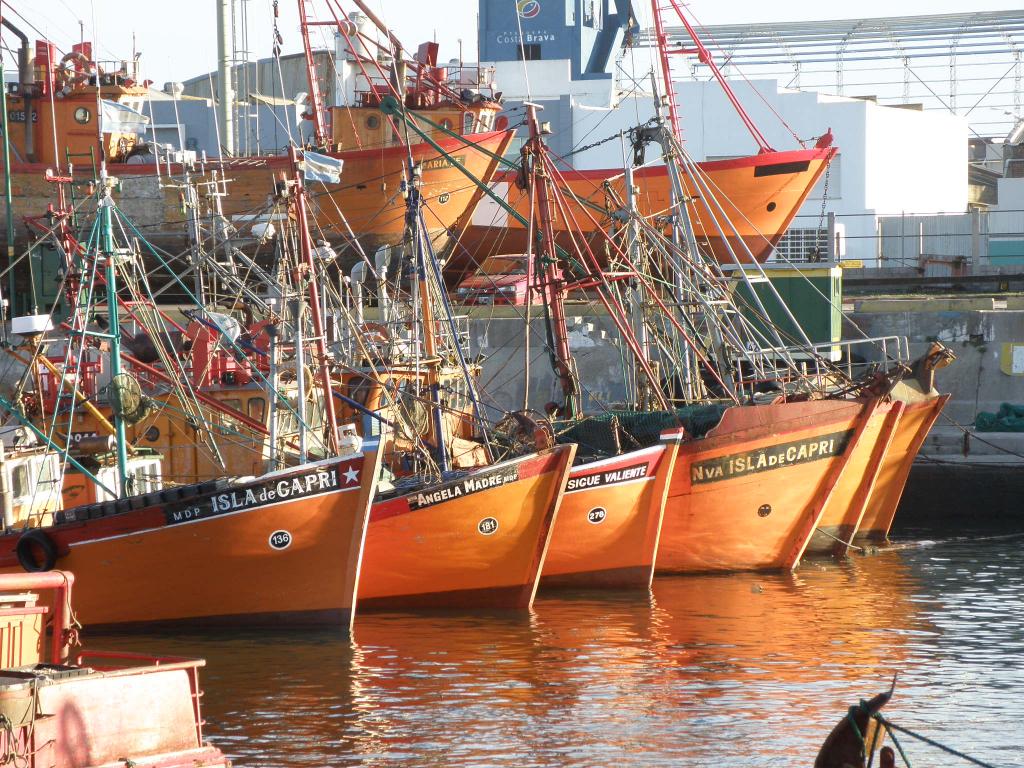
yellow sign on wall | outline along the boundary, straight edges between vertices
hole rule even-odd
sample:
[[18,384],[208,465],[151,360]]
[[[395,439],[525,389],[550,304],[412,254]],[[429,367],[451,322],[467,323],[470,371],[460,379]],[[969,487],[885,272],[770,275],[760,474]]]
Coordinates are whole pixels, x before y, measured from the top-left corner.
[[1008,342],[1003,344],[1000,357],[1000,368],[1004,374],[1014,376],[1024,376],[1024,342]]

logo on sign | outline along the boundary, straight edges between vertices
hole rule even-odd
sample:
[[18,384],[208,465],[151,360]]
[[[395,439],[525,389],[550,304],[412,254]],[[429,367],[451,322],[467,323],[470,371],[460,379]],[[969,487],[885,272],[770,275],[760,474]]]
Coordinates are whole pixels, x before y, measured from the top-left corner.
[[486,517],[479,522],[478,527],[478,531],[483,535],[491,535],[497,531],[498,527],[498,521],[492,517]]
[[279,550],[283,550],[289,547],[292,542],[292,535],[287,530],[277,530],[272,533],[269,538],[269,544],[272,549]]
[[595,507],[588,512],[587,517],[588,521],[593,524],[599,524],[604,521],[607,515],[606,509],[601,507]]
[[449,201],[450,197],[450,193],[446,192],[439,195],[437,199],[438,204],[445,204]]
[[517,8],[519,16],[524,19],[530,19],[535,17],[539,14],[541,9],[540,2],[537,0],[518,0],[517,4]]

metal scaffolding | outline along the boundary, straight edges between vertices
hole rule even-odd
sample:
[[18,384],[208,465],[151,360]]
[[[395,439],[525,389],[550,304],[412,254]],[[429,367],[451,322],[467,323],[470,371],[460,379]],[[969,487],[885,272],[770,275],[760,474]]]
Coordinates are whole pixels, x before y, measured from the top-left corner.
[[[945,110],[966,117],[976,137],[1004,137],[1021,118],[1022,50],[1024,43],[1024,10],[1010,11],[743,25],[699,26],[697,31],[729,78],[776,79],[782,87],[847,96],[872,98],[885,105],[918,106],[930,110]],[[673,74],[678,79],[710,79],[710,70],[694,57],[676,57],[686,63]],[[665,29],[670,45],[687,46],[692,42],[682,26]],[[636,45],[656,46],[654,31],[647,29],[638,34]]]

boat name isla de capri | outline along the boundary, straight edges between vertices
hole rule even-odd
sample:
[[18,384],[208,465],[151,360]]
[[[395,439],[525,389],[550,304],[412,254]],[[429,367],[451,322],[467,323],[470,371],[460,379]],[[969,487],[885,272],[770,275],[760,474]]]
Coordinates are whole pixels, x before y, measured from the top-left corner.
[[691,484],[698,484],[729,479],[741,476],[824,459],[842,454],[852,434],[852,430],[761,448],[750,451],[716,458],[693,464],[691,468]]
[[180,523],[237,511],[268,504],[290,501],[337,489],[352,490],[359,487],[360,462],[356,461],[343,466],[323,467],[301,475],[265,481],[211,496],[206,504],[194,504],[183,508],[166,510],[165,516],[168,524]]

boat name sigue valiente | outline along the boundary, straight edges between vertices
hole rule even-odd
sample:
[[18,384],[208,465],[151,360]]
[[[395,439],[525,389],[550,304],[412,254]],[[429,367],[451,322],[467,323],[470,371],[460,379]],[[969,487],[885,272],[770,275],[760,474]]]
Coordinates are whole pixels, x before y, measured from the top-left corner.
[[566,487],[566,493],[599,486],[610,485],[646,478],[649,467],[649,463],[645,463],[602,473],[596,473],[570,478]]
[[691,483],[707,482],[746,475],[774,469],[779,467],[800,464],[840,455],[844,452],[847,444],[853,433],[852,430],[778,445],[696,463],[691,468]]

